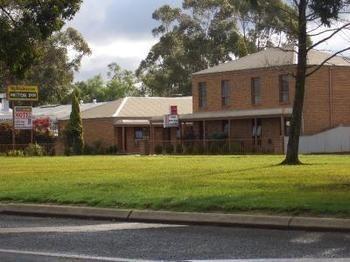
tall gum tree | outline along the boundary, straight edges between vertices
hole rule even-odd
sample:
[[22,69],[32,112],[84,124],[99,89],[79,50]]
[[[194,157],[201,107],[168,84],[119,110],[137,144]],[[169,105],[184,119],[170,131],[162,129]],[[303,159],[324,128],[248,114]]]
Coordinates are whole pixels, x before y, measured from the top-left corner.
[[[310,51],[318,48],[324,43],[330,40],[339,33],[350,28],[350,24],[344,15],[348,13],[349,1],[339,0],[295,0],[286,2],[294,12],[288,15],[294,16],[297,23],[296,32],[289,32],[296,40],[297,50],[293,51],[297,53],[298,60],[295,77],[295,93],[289,138],[286,157],[282,164],[291,165],[296,165],[301,164],[299,157],[299,146],[302,124],[302,120],[306,83],[307,78],[319,70],[330,60],[334,57],[350,50],[350,46],[345,46],[339,50],[332,52],[329,57],[316,66],[309,66],[307,63],[307,58]],[[317,36],[318,40],[313,43],[309,43],[311,38]],[[254,2],[258,4],[259,0]]]

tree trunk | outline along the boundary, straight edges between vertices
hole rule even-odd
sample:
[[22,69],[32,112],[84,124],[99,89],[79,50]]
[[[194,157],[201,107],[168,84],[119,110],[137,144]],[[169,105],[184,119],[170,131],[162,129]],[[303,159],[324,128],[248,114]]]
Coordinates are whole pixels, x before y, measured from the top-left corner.
[[296,76],[295,93],[292,118],[286,157],[282,164],[291,165],[296,165],[301,164],[299,157],[299,142],[301,131],[305,89],[307,62],[307,20],[306,16],[307,0],[300,0],[298,8],[299,9],[298,42],[298,60]]

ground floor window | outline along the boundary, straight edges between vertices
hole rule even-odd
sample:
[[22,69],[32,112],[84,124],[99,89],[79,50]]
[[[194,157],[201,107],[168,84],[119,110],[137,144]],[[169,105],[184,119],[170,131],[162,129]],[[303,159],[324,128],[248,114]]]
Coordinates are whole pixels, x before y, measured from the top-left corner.
[[227,138],[229,135],[229,128],[230,130],[229,125],[229,120],[226,120],[222,121],[222,129],[223,133]]
[[148,129],[146,128],[135,128],[134,131],[134,138],[137,140],[144,139],[148,137]]
[[261,137],[262,135],[262,120],[260,119],[253,119],[252,122],[252,137]]
[[291,120],[288,118],[284,120],[284,132],[285,132],[284,136],[289,136],[290,132]]

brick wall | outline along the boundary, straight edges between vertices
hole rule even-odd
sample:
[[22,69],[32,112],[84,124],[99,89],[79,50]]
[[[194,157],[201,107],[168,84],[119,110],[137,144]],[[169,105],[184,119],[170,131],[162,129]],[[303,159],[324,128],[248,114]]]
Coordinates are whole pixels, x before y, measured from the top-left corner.
[[[290,98],[288,103],[280,103],[279,98],[279,76],[285,74],[294,72],[295,68],[291,66],[290,67],[247,70],[232,72],[217,73],[204,75],[194,75],[192,80],[193,90],[193,112],[208,111],[239,110],[271,108],[292,107],[293,105],[295,81],[293,77],[290,77],[289,86],[289,96]],[[350,83],[349,79],[350,73],[350,67],[329,67],[325,66],[320,70],[307,79],[305,92],[304,119],[303,123],[305,135],[311,135],[336,126],[343,125],[350,126]],[[251,79],[259,76],[261,83],[261,103],[257,105],[252,105],[251,100]],[[201,82],[207,82],[207,108],[199,108],[198,103],[198,84]],[[227,106],[222,106],[221,101],[221,80],[228,80],[230,83],[230,104]],[[236,128],[245,128],[247,127],[237,125]]]
[[[193,89],[193,112],[206,111],[237,110],[266,108],[287,107],[291,106],[292,99],[287,103],[281,104],[279,101],[279,76],[293,71],[293,68],[283,68],[279,69],[271,69],[249,70],[201,75],[194,75],[192,83]],[[261,103],[257,105],[252,105],[251,100],[251,78],[260,77],[261,85]],[[199,108],[198,101],[198,86],[200,82],[207,82],[207,108]],[[227,106],[222,106],[221,101],[221,80],[228,80],[230,84],[230,104]],[[293,88],[293,81],[291,78],[290,83],[290,98],[294,95]]]
[[332,125],[337,126],[341,125],[350,126],[350,68],[346,67],[339,67],[332,69],[331,77],[332,77],[331,95],[332,105],[333,105],[332,110]]
[[[113,118],[101,118],[97,119],[83,119],[83,132],[85,144],[89,145],[93,145],[96,141],[102,142],[102,145],[106,147],[112,146],[117,144],[117,142],[114,125],[113,126],[114,120]],[[59,129],[61,133],[67,124],[67,120],[59,121]]]

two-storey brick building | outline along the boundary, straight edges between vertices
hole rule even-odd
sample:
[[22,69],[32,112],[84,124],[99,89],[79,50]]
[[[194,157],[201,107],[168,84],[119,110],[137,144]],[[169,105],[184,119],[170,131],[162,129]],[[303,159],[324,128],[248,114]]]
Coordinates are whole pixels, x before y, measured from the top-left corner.
[[[91,145],[101,142],[105,147],[117,146],[121,152],[146,154],[156,152],[155,148],[160,146],[164,149],[171,144],[177,152],[198,153],[214,152],[219,153],[253,152],[284,153],[292,111],[295,84],[294,75],[296,69],[297,57],[295,51],[287,51],[276,48],[270,48],[234,61],[222,64],[193,74],[193,97],[171,98],[126,98],[102,104],[82,112],[85,143]],[[344,152],[350,149],[350,63],[341,57],[336,57],[331,59],[307,80],[303,117],[302,140],[306,144],[307,140],[317,147],[308,148],[303,152]],[[169,114],[171,106],[177,106],[180,125],[176,128],[164,128],[163,123],[164,115]],[[311,50],[308,59],[308,67],[314,68],[322,63],[330,54]],[[69,116],[59,120],[62,131]],[[324,134],[324,130],[336,130],[327,139],[328,133]],[[338,126],[349,126],[349,128],[338,130]]]
[[[191,136],[202,141],[204,146],[219,137],[227,139],[229,147],[239,148],[245,151],[256,151],[276,153],[283,153],[285,145],[285,137],[288,133],[293,104],[295,81],[293,76],[296,70],[297,58],[295,51],[287,51],[276,48],[269,48],[263,51],[226,63],[193,74],[193,113],[180,116],[181,121],[192,123],[193,127]],[[312,135],[341,125],[350,126],[350,63],[341,57],[335,57],[330,60],[318,71],[308,78],[306,86],[305,105],[303,113],[303,120],[302,135]],[[308,66],[313,69],[331,55],[317,51],[310,51],[308,59]]]

